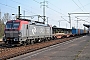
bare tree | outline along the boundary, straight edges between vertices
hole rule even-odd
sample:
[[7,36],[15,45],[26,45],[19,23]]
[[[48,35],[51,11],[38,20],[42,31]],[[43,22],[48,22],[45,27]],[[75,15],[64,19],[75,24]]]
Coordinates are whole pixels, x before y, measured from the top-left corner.
[[5,22],[9,21],[11,18],[10,14],[8,13],[4,13],[4,16],[2,17],[2,21]]

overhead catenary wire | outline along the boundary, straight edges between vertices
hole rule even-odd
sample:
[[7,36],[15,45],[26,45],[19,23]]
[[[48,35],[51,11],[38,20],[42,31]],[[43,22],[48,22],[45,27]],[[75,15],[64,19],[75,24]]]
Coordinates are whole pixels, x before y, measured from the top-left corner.
[[[61,11],[63,10],[59,8],[55,5],[50,2],[49,3],[59,10]],[[62,14],[64,15],[63,12]]]
[[[13,0],[10,0],[15,3],[22,4],[23,6],[28,6],[25,4]],[[32,0],[39,4],[41,3],[35,0]],[[34,9],[33,7],[29,7]],[[28,12],[27,9],[25,11]],[[39,11],[38,9],[37,10]],[[53,19],[53,20],[55,20]],[[25,9],[25,8],[24,8]],[[36,9],[35,9],[36,10]]]
[[53,11],[58,13],[58,14],[62,15],[66,16],[65,15],[49,7],[48,8],[52,10],[53,10]]
[[[90,5],[90,3],[88,3],[82,6],[85,7],[89,5]],[[72,11],[73,12],[79,9],[79,8],[76,9]],[[81,6],[80,8],[82,8]]]
[[71,0],[80,8],[78,9],[81,9],[81,11],[85,12],[82,10],[81,8],[82,7],[79,7],[79,5],[73,0]]
[[[52,10],[53,10],[53,11],[58,13],[64,16],[66,16],[66,15],[58,11],[56,11],[56,10],[49,7],[48,8]],[[53,6],[61,11],[62,10],[55,5],[50,2],[49,2],[52,6],[53,4]],[[68,22],[64,17],[63,19]],[[67,15],[67,17],[68,17],[68,16]]]
[[[36,13],[31,11],[31,12],[30,11],[30,10],[27,9],[26,6],[30,7],[27,5],[22,3],[12,0],[11,0],[12,2],[20,4],[26,7],[23,8],[24,7],[22,7],[24,11],[27,12],[31,13],[36,14],[38,13]],[[30,6],[31,10],[32,9],[40,11],[38,9],[31,7]]]
[[[58,11],[57,11],[54,9],[50,7],[48,7],[48,8],[57,13],[64,16],[67,16],[62,13]],[[32,1],[34,1],[39,4],[40,4],[38,1],[34,0]],[[55,5],[55,7],[56,7],[56,6]],[[61,10],[61,9],[60,8],[60,10]],[[65,18],[65,20],[66,20],[66,19]]]
[[[63,14],[49,7],[48,8],[54,11],[55,12],[56,12],[61,15],[65,16],[67,16]],[[67,20],[63,18],[64,20],[68,22]],[[61,17],[61,16],[60,15],[60,17]]]
[[[25,7],[28,6],[29,7],[28,5],[16,1],[18,1],[10,0],[14,2],[22,5],[25,6]],[[36,8],[30,7],[30,8],[32,8],[32,9],[36,9]],[[37,9],[38,10],[38,9]]]
[[15,9],[18,9],[15,7],[13,7],[6,4],[0,3],[2,5]]
[[[0,2],[0,5],[2,5],[11,9],[8,10],[12,10],[11,11],[15,9],[16,11],[18,8],[10,6],[6,4]],[[9,13],[11,15],[10,13],[5,11],[1,10],[1,14]]]
[[[63,15],[63,14],[57,11],[56,10],[49,7],[48,8],[52,10],[53,10],[53,11],[58,13],[59,14]],[[84,12],[82,8],[79,6],[78,6],[79,5],[74,2],[76,4],[80,10]],[[87,3],[86,5],[88,5]],[[83,5],[83,7],[84,7],[84,6]]]
[[[16,7],[11,6],[6,3],[7,4],[1,3],[0,4],[1,5],[2,5],[10,9],[7,9],[13,11],[14,9],[17,10],[19,9]],[[11,17],[12,13],[10,14],[11,13],[4,11],[6,12],[0,11],[4,13],[2,14],[9,13]],[[27,11],[28,13],[32,13],[36,14],[37,13]],[[17,15],[16,13],[15,16],[13,17],[14,19]],[[22,10],[24,11],[23,8]],[[12,20],[12,17],[11,18]]]
[[[56,10],[49,7],[48,8],[61,15],[66,16],[66,15],[58,11],[56,11]],[[58,6],[56,6],[50,2],[49,1],[50,4],[56,7]],[[40,4],[38,1],[34,0],[32,1],[34,1]],[[62,9],[57,8],[60,10]]]
[[80,3],[84,10],[86,10],[80,1],[80,0],[77,1]]
[[[17,10],[19,8],[11,6],[6,3],[7,4],[1,3],[0,4],[1,5],[8,7],[13,9],[10,10],[16,9]],[[29,13],[31,13],[36,14],[36,13],[31,11],[31,12],[27,9],[25,8],[23,9],[22,10]],[[13,0],[10,1],[12,1],[19,4],[23,4],[21,3]],[[23,5],[23,6],[24,6],[25,5]]]
[[[49,7],[48,8],[52,10],[53,10],[53,11],[65,16],[67,16],[62,13],[57,11],[56,10]],[[32,1],[34,1],[39,4],[40,4],[38,1],[34,0]]]
[[32,1],[36,1],[35,2],[40,4],[41,3],[35,0]]

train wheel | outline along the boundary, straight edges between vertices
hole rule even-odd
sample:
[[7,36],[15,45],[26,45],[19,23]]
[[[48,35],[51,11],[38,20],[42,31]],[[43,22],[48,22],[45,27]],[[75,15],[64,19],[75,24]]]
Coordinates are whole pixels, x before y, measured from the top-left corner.
[[25,41],[23,41],[21,45],[26,46],[27,45]]
[[44,42],[47,40],[44,38],[43,41]]
[[30,40],[28,38],[26,41],[27,46],[29,43],[30,45]]
[[5,44],[7,44],[7,41],[4,41]]
[[31,40],[31,44],[34,44],[34,42],[35,41]]
[[24,45],[25,47],[27,44],[25,40]]
[[38,41],[39,43],[42,42],[42,39],[39,39]]

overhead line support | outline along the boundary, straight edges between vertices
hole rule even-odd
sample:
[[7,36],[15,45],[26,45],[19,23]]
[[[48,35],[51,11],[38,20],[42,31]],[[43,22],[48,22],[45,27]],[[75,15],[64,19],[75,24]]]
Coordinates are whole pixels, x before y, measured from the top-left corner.
[[40,3],[43,3],[42,7],[43,5],[43,17],[44,17],[43,21],[45,24],[45,19],[46,21],[45,16],[46,18],[45,13],[45,6],[46,6],[48,5],[44,4],[48,2],[44,0],[44,1]]

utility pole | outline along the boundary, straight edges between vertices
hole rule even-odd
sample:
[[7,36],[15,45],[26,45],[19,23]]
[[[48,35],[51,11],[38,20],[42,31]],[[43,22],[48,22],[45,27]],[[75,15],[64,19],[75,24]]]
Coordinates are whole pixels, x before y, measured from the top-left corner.
[[11,15],[16,15],[16,19],[20,19],[21,15],[20,17],[21,13],[20,15],[20,6],[18,6],[18,14],[13,14]]
[[20,19],[20,6],[18,6],[18,19]]
[[68,12],[69,17],[70,29],[71,27],[71,18],[69,13]]
[[[76,19],[77,23],[77,29],[78,27],[78,21],[83,21],[84,21],[84,25],[86,21],[87,23],[87,21],[81,19],[77,17],[76,16],[77,20]],[[88,23],[90,23],[89,21]],[[81,20],[79,20],[79,19],[80,19]]]
[[47,18],[47,25],[48,23],[48,16]]
[[23,12],[24,18],[25,20],[25,9]]
[[59,23],[59,28],[60,26],[60,20],[58,21]]
[[61,18],[62,18],[70,24],[70,29],[71,27],[71,18],[69,13],[69,21],[68,21],[61,16]]
[[78,28],[78,17],[77,19],[77,30]]
[[[45,18],[46,16],[45,16],[45,8],[47,6],[46,3],[48,3],[48,1],[45,1],[45,0],[43,2],[41,2],[42,5],[43,6],[43,16],[44,18],[43,20],[44,24],[46,19]],[[43,4],[42,3],[43,3]]]
[[60,27],[61,21],[66,21],[64,20],[58,20],[59,24],[59,28]]

